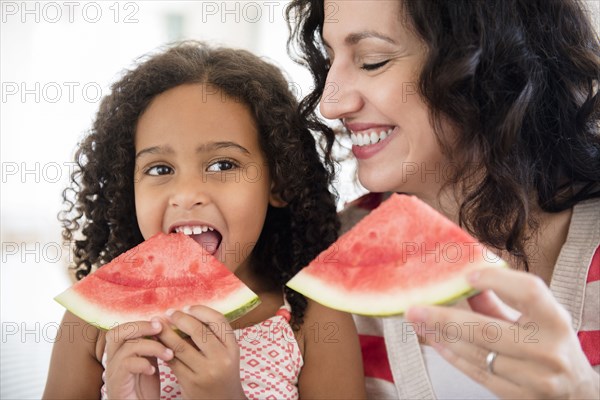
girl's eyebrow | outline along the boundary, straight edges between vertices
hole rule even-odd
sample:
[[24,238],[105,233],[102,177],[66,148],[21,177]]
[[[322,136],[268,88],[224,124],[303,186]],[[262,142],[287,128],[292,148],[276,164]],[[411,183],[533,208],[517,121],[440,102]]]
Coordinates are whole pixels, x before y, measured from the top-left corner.
[[141,156],[145,154],[168,154],[173,153],[173,149],[168,145],[164,146],[154,146],[143,149],[138,152],[135,157],[136,160]]
[[[230,141],[219,141],[217,142],[211,142],[201,145],[196,148],[196,152],[208,152],[216,150],[225,149],[233,149],[238,151],[247,155],[251,154],[249,150],[237,143]],[[135,157],[136,160],[141,156],[145,154],[172,154],[174,151],[170,145],[166,145],[164,146],[154,146],[143,149],[138,152]]]
[[249,150],[237,143],[230,141],[219,141],[217,142],[210,142],[197,147],[196,152],[208,152],[216,150],[225,149],[233,149],[241,152],[245,154],[250,155],[251,154]]

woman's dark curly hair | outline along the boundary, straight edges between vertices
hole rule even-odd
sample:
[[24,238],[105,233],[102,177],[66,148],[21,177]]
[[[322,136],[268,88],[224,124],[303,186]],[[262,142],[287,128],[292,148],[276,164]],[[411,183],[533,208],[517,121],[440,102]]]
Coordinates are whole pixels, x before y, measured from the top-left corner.
[[[459,216],[460,223],[483,242],[498,249],[506,249],[528,266],[525,248],[527,227],[536,228],[538,224],[533,216],[536,206],[549,213],[568,209],[580,201],[600,196],[600,42],[582,3],[576,0],[404,0],[401,7],[407,24],[428,46],[428,55],[419,79],[421,96],[430,108],[430,119],[442,148],[457,168],[454,181],[464,197]],[[303,116],[314,111],[324,90],[329,64],[322,46],[322,28],[325,14],[336,10],[324,10],[323,0],[295,0],[286,8],[291,34],[288,44],[289,54],[300,54],[299,62],[310,67],[316,87],[299,105]],[[461,134],[456,143],[445,141],[441,122],[448,118]],[[323,132],[333,142],[333,131]]]
[[[63,224],[63,237],[70,242],[80,233],[83,237],[74,241],[76,279],[84,278],[94,268],[103,265],[121,253],[141,243],[143,239],[137,223],[134,201],[134,138],[137,121],[152,100],[159,94],[182,84],[203,83],[217,88],[230,97],[243,102],[249,107],[257,122],[261,147],[266,156],[274,190],[287,205],[281,209],[269,206],[264,227],[252,253],[254,269],[261,275],[272,279],[272,284],[280,287],[336,239],[339,226],[334,196],[328,191],[333,175],[333,164],[328,157],[322,164],[315,140],[306,122],[297,112],[298,104],[279,69],[247,51],[224,48],[213,48],[203,43],[187,41],[171,46],[164,52],[141,60],[136,68],[127,72],[112,88],[112,93],[103,99],[91,131],[80,144],[75,156],[77,167],[71,178],[71,186],[62,194],[67,208],[58,216]],[[294,322],[301,323],[306,306],[305,297],[285,287],[287,298],[293,309]]]

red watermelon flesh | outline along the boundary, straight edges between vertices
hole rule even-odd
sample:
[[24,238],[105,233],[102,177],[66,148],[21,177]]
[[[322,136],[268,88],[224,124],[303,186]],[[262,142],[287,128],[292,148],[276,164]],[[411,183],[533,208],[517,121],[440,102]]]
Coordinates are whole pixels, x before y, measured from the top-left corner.
[[124,253],[75,284],[54,299],[84,320],[105,329],[109,329],[119,324],[132,321],[150,320],[154,316],[163,315],[167,309],[180,309],[186,306],[197,305],[206,305],[224,314],[228,319],[232,320],[248,312],[259,303],[258,297],[218,260],[192,239],[182,233],[172,234],[159,233],[146,241]]
[[452,222],[416,197],[394,194],[352,228],[288,282],[287,286],[329,307],[361,315],[382,316],[402,314],[410,305],[447,303],[474,292],[465,279],[470,271],[481,268],[505,266],[505,262]]

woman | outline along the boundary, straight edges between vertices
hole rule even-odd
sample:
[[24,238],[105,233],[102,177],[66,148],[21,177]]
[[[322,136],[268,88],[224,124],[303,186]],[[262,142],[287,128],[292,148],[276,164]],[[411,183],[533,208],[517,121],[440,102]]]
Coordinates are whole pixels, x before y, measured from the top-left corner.
[[[453,307],[414,307],[405,317],[417,329],[421,346],[400,318],[380,320],[357,319],[365,343],[386,343],[381,358],[363,347],[366,374],[381,379],[371,380],[371,397],[472,397],[598,398],[600,394],[600,299],[600,94],[600,44],[582,4],[575,0],[419,1],[366,1],[294,0],[287,11],[298,22],[289,41],[297,44],[302,58],[312,71],[316,88],[301,103],[301,112],[308,117],[319,104],[323,117],[341,121],[357,161],[359,181],[371,192],[400,192],[414,194],[456,222],[509,262],[513,269],[485,271],[470,277],[472,285],[483,293]],[[373,194],[359,200],[343,214],[353,223],[359,217],[355,209],[376,206],[382,196]],[[335,139],[333,130],[325,129],[325,140],[330,151]],[[462,336],[447,335],[448,325],[463,327]],[[491,325],[499,330],[494,336],[484,330]],[[386,355],[391,369],[386,372]]]

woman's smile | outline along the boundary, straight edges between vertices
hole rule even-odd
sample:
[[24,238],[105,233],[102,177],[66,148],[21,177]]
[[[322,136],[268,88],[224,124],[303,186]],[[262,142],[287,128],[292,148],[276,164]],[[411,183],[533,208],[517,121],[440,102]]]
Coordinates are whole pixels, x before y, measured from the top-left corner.
[[[321,97],[320,112],[325,118],[343,121],[352,142],[352,151],[358,162],[358,178],[365,188],[374,192],[393,190],[416,194],[421,193],[437,193],[442,183],[402,174],[407,165],[424,165],[428,171],[446,162],[431,124],[427,105],[418,93],[419,72],[427,55],[427,48],[419,37],[406,26],[397,22],[402,9],[399,1],[378,1],[377,8],[369,1],[335,2],[337,22],[325,20],[323,26],[323,39],[330,63],[325,87],[335,87],[334,95]],[[325,9],[333,3],[325,0]]]
[[394,127],[384,127],[367,129],[362,131],[357,131],[351,130],[352,151],[357,159],[366,159],[372,157],[386,147],[390,141],[392,141],[398,133],[398,126]]

